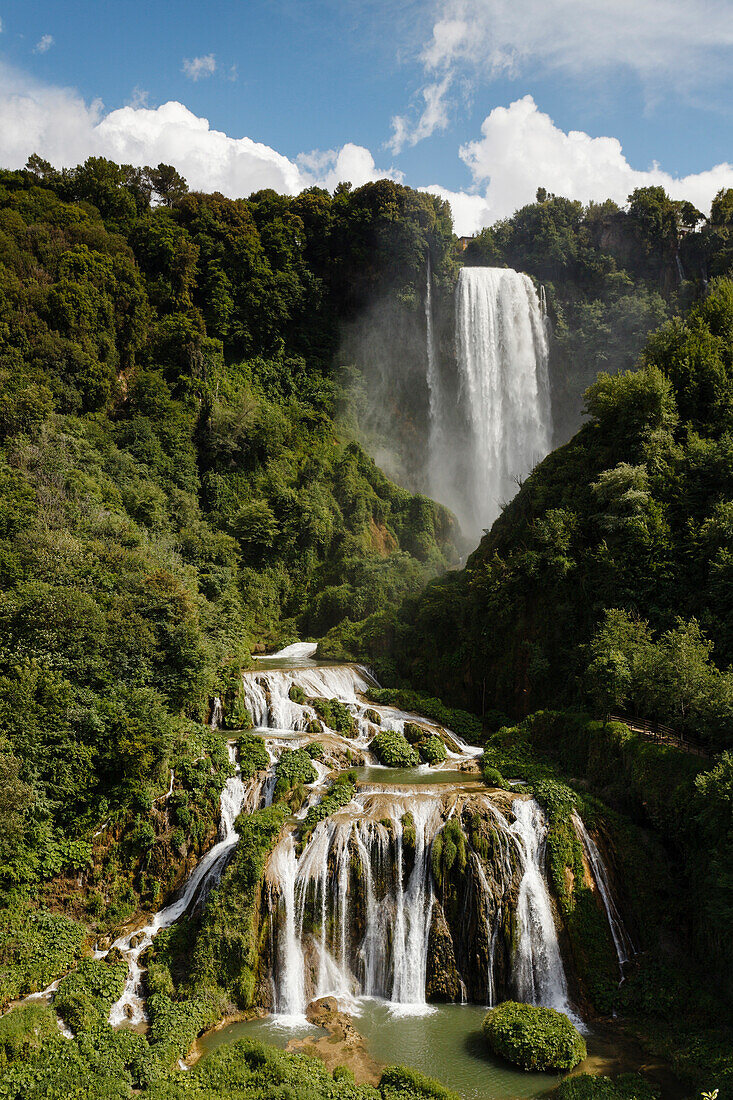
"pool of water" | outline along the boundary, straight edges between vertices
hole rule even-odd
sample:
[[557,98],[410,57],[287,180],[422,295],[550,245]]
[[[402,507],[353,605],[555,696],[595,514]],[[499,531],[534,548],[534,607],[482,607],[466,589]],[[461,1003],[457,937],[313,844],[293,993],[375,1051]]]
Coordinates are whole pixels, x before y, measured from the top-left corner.
[[[555,1075],[526,1073],[515,1070],[489,1053],[481,1033],[481,1023],[487,1009],[473,1005],[438,1005],[427,1014],[417,1016],[395,1015],[386,1003],[375,1000],[362,1000],[353,1025],[365,1037],[371,1056],[385,1064],[403,1064],[436,1078],[454,1090],[465,1100],[519,1100],[546,1095],[556,1086],[559,1079]],[[203,1037],[200,1042],[203,1053],[209,1053],[223,1044],[247,1037],[285,1048],[292,1038],[324,1034],[321,1030],[306,1023],[284,1026],[274,1018],[236,1023]]]
[[385,785],[421,786],[428,785],[461,785],[469,783],[479,785],[483,784],[482,775],[458,770],[431,770],[427,768],[390,768],[382,766],[367,765],[353,769],[358,783]]

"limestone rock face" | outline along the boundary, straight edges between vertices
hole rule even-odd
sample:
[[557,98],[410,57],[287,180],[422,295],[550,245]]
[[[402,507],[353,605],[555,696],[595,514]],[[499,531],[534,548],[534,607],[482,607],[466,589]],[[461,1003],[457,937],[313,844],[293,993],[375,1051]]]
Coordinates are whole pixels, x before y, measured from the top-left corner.
[[462,1000],[462,987],[457,968],[455,954],[451,935],[441,904],[436,900],[433,906],[428,945],[428,956],[426,974],[426,997],[427,1001],[454,1002]]

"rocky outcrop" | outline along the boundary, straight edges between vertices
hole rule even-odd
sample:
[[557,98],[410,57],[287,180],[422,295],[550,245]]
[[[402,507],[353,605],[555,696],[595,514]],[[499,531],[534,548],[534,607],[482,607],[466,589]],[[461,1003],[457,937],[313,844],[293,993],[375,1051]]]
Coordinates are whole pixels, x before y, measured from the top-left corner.
[[428,944],[428,956],[426,974],[426,999],[431,1002],[451,1002],[462,1001],[464,994],[464,987],[458,972],[452,938],[441,904],[436,901],[433,906]]

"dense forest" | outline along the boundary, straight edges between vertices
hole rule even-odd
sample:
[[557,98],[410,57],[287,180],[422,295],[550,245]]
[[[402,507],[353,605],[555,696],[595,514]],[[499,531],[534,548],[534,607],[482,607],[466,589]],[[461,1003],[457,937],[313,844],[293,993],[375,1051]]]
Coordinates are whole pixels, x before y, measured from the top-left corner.
[[[11,1012],[0,1027],[0,1068],[43,1045],[32,1088],[24,1062],[0,1081],[0,1097],[179,1095],[163,1078],[202,1028],[221,1016],[224,977],[213,978],[216,951],[230,948],[226,890],[208,908],[197,943],[197,965],[212,972],[174,983],[189,945],[185,923],[161,937],[150,980],[156,1002],[150,1039],[108,1028],[105,1014],[124,981],[124,966],[88,958],[90,934],[106,943],[127,920],[169,898],[216,836],[221,792],[232,771],[222,732],[210,727],[216,699],[229,729],[248,725],[240,674],[256,653],[299,637],[320,638],[323,656],[369,660],[388,687],[424,690],[483,719],[487,766],[525,768],[537,753],[661,835],[686,885],[681,914],[695,968],[714,958],[719,979],[710,994],[725,1002],[733,967],[729,936],[733,711],[731,560],[733,357],[733,191],[719,194],[709,219],[655,187],[633,193],[627,206],[579,204],[538,191],[537,201],[458,248],[447,203],[389,181],[287,197],[266,190],[238,200],[191,192],[173,168],[134,169],[97,158],[64,172],[33,156],[25,170],[0,173],[0,1004],[40,988],[80,963],[60,993],[74,1031],[95,1037],[64,1058],[51,1092],[44,1080],[62,1041],[46,1008],[22,1025]],[[464,541],[450,512],[418,491],[428,393],[414,384],[424,350],[424,296],[429,258],[441,352],[452,356],[452,296],[460,263],[516,267],[544,286],[553,330],[550,367],[558,448],[536,468],[461,570]],[[230,1095],[367,1096],[358,1087],[257,1047],[237,1060],[222,1052],[190,1075],[201,1095]],[[665,774],[636,757],[612,722],[593,729],[616,773],[587,774],[589,722],[614,714],[661,719],[710,755],[672,769],[680,790],[665,805]],[[277,805],[252,825],[234,865],[229,891],[252,889],[283,815]],[[449,1096],[438,1087],[396,1071],[379,1085],[379,1097]],[[665,973],[653,989],[672,1018],[690,984],[672,990]],[[397,484],[369,453],[383,454]],[[376,358],[383,384],[370,392]]]

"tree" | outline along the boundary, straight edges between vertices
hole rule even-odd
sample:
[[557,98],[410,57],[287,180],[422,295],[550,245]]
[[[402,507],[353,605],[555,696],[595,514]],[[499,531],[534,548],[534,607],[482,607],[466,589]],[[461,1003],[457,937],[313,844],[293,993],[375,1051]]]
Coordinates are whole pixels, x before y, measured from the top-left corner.
[[188,192],[188,186],[186,181],[173,166],[161,163],[156,168],[146,167],[144,171],[152,189],[159,199],[162,205],[171,207]]

